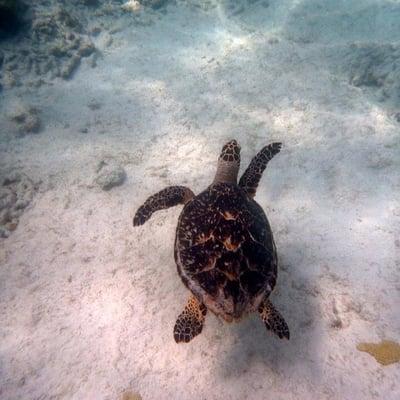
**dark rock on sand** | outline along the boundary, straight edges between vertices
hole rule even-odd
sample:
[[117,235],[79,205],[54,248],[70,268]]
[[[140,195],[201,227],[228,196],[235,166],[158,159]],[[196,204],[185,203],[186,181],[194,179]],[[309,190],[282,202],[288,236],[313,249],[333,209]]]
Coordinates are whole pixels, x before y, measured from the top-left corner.
[[39,117],[39,110],[35,107],[27,105],[18,105],[12,112],[9,117],[16,127],[16,131],[19,136],[24,136],[31,133],[38,133],[42,126],[41,121]]
[[0,39],[16,33],[20,30],[23,25],[23,16],[26,9],[25,4],[18,0],[0,0]]
[[104,190],[109,190],[116,186],[122,185],[126,178],[126,173],[122,166],[115,160],[102,160],[98,165],[96,171],[97,175],[95,179],[95,183],[100,186]]
[[37,189],[36,185],[32,181],[27,175],[17,172],[12,172],[0,178],[0,238],[7,238],[17,227],[20,217],[31,202]]

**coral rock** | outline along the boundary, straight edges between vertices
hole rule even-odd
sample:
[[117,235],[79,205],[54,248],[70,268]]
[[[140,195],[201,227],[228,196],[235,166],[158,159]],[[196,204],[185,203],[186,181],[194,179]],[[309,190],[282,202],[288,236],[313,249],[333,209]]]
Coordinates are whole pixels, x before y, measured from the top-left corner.
[[98,166],[97,171],[97,175],[95,179],[96,184],[100,186],[104,190],[109,190],[116,186],[122,185],[126,178],[126,172],[116,161],[112,160],[105,161],[101,161]]
[[13,121],[17,128],[17,131],[20,136],[24,136],[25,134],[34,133],[38,133],[40,130],[42,125],[39,116],[39,112],[37,108],[30,106],[18,106],[16,110],[11,114],[10,119]]

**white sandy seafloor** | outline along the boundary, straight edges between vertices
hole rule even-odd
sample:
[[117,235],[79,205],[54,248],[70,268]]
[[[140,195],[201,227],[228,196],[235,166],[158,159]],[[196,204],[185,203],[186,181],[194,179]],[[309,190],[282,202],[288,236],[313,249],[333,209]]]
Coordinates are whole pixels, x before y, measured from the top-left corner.
[[[0,165],[2,172],[16,170],[27,175],[38,188],[14,232],[0,243],[0,400],[31,399],[120,399],[125,390],[137,391],[144,400],[173,399],[272,399],[276,400],[367,399],[400,399],[400,363],[382,367],[373,357],[356,349],[359,342],[378,342],[383,339],[400,341],[400,125],[395,116],[400,109],[399,73],[400,1],[316,1],[272,0],[268,2],[246,1],[241,8],[230,9],[229,2],[211,1],[208,7],[195,7],[195,2],[177,2],[160,11],[151,11],[152,24],[134,24],[130,13],[106,22],[101,33],[92,39],[101,54],[95,69],[83,62],[70,81],[57,79],[36,89],[24,85],[1,92],[1,124]],[[238,324],[225,324],[209,312],[203,332],[188,344],[175,344],[172,328],[189,295],[176,272],[173,256],[174,231],[181,206],[157,213],[142,227],[133,229],[132,218],[136,209],[151,194],[168,185],[183,184],[198,193],[212,181],[220,147],[231,137],[241,142],[243,168],[260,148],[272,141],[283,141],[283,148],[267,168],[255,199],[267,210],[281,260],[277,286],[271,298],[287,320],[291,331],[291,341],[282,341],[266,331],[256,314]],[[19,101],[41,109],[42,132],[17,138],[5,134],[7,113]],[[112,159],[121,164],[128,175],[124,184],[105,192],[93,182],[99,161]],[[354,84],[354,75],[384,70],[383,81],[372,85]],[[375,49],[379,56],[359,55],[357,45]]]

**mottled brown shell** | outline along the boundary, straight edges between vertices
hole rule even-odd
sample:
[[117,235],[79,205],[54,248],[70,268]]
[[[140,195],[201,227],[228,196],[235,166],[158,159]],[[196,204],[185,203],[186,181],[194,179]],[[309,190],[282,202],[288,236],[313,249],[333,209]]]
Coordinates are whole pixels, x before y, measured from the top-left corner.
[[239,318],[244,314],[256,310],[263,297],[271,292],[275,285],[277,273],[277,259],[275,246],[269,223],[261,207],[240,187],[235,184],[218,183],[212,185],[185,205],[178,222],[175,245],[175,258],[179,273],[184,283],[200,301],[215,313],[229,321]]

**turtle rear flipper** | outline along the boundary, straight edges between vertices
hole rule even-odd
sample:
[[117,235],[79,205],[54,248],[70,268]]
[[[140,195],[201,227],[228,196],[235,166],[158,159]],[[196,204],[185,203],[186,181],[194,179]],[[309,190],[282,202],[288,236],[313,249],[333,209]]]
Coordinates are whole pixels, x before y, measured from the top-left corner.
[[288,326],[286,322],[282,316],[268,299],[264,299],[260,306],[258,310],[260,314],[261,318],[265,324],[266,328],[274,333],[281,338],[285,338],[289,340],[290,334]]
[[176,322],[174,329],[174,338],[177,343],[184,342],[188,342],[196,336],[201,333],[203,326],[207,309],[204,304],[200,303],[194,296],[191,296],[188,301],[188,302],[183,311],[179,316]]
[[184,204],[190,200],[194,197],[194,193],[188,188],[183,186],[172,186],[166,188],[155,194],[149,197],[141,207],[137,211],[133,219],[133,225],[136,226],[143,225],[151,216],[154,212],[159,210],[166,209],[179,204]]
[[240,179],[239,184],[248,194],[249,196],[254,197],[260,180],[263,172],[265,169],[268,163],[276,154],[280,152],[281,147],[282,143],[276,142],[271,144],[264,147],[252,160],[250,164]]

